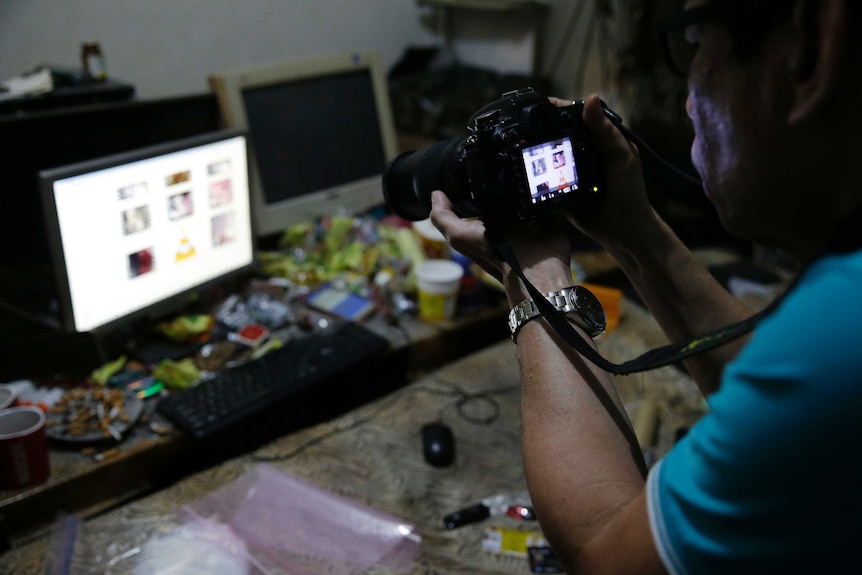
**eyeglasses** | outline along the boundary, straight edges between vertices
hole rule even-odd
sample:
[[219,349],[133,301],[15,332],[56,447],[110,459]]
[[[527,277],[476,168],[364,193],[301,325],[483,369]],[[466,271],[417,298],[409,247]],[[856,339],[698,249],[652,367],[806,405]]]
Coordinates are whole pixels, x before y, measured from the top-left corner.
[[742,6],[733,6],[723,2],[713,3],[678,12],[664,19],[658,26],[659,39],[666,62],[672,72],[681,77],[687,77],[699,44],[702,25],[711,22],[731,22],[754,17],[777,0],[764,0],[760,2],[749,2]]

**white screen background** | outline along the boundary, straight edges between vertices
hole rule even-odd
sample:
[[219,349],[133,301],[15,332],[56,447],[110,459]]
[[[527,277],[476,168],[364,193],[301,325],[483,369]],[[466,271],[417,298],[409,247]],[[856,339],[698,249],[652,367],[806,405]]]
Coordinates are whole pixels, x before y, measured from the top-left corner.
[[[248,172],[245,137],[233,138],[56,181],[53,190],[76,331],[88,331],[157,303],[251,263],[254,257],[248,186]],[[191,200],[192,213],[170,219],[169,197],[184,194]],[[149,249],[152,266],[144,273],[133,275],[129,255]],[[148,212],[148,219],[137,217],[124,222],[123,211]],[[187,174],[185,181],[168,185],[168,178],[175,174]]]

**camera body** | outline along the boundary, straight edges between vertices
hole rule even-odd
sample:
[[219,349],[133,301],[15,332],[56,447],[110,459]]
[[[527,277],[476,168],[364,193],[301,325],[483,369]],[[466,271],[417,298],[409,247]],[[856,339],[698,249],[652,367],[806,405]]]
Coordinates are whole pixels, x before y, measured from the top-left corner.
[[394,159],[385,170],[383,184],[386,203],[399,216],[414,221],[427,218],[431,209],[430,194],[438,188],[447,194],[457,214],[463,217],[479,216],[486,224],[504,228],[553,215],[569,209],[574,203],[595,201],[603,194],[604,188],[601,164],[582,120],[583,102],[578,102],[566,107],[555,107],[546,97],[528,88],[506,93],[501,99],[482,108],[468,120],[468,137],[443,141],[417,152],[408,152]]

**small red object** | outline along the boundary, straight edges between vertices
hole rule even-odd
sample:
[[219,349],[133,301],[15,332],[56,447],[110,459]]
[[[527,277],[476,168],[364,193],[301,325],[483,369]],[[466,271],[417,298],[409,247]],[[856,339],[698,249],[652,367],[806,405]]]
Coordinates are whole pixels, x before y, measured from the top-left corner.
[[535,520],[535,513],[532,508],[528,506],[518,505],[513,505],[507,509],[506,514],[511,517],[521,520]]
[[269,337],[269,331],[266,327],[255,324],[248,324],[236,333],[237,340],[248,345],[255,347],[259,345]]

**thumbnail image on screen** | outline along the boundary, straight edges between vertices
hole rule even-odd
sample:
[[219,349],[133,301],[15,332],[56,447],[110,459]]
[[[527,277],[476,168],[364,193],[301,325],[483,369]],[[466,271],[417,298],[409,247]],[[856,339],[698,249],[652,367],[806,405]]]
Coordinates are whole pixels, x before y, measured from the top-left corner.
[[533,203],[543,202],[577,190],[579,182],[571,140],[567,137],[525,148],[522,152],[522,156]]

